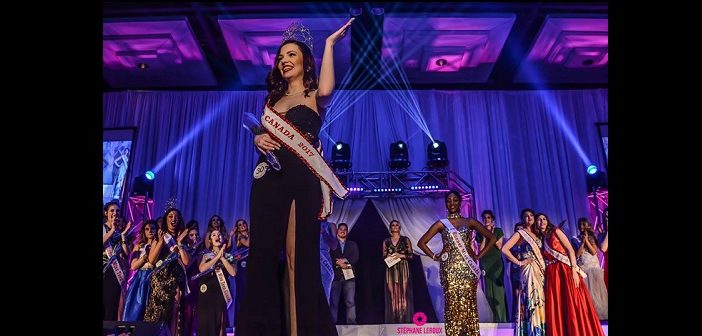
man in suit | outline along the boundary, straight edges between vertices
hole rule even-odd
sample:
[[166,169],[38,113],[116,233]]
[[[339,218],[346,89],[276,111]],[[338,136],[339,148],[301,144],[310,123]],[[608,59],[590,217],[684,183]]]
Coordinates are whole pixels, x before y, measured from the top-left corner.
[[337,231],[337,235],[338,243],[336,248],[330,251],[330,255],[334,263],[334,278],[331,289],[331,301],[330,306],[333,320],[336,324],[340,297],[343,290],[346,310],[346,324],[356,324],[355,297],[355,277],[345,279],[351,276],[351,272],[347,271],[345,276],[344,270],[354,271],[354,267],[359,258],[359,251],[356,242],[346,240],[348,232],[348,225],[345,223],[339,223]]

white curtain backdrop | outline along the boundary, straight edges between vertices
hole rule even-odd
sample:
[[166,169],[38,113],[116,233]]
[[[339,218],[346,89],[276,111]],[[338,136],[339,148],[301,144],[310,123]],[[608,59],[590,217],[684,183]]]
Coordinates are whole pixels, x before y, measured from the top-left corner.
[[335,199],[333,205],[333,213],[327,219],[328,221],[336,224],[341,223],[347,223],[350,233],[353,228],[368,200],[366,199],[351,199],[343,200]]

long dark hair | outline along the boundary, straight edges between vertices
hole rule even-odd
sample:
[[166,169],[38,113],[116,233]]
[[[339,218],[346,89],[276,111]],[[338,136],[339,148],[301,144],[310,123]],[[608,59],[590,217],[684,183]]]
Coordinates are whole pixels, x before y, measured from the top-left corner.
[[534,210],[530,208],[524,208],[526,209],[522,209],[520,213],[520,220],[526,227],[526,223],[524,223],[524,217],[525,213],[530,212],[534,215],[535,222],[536,220],[536,214]]
[[585,223],[587,226],[584,231],[588,232],[588,234],[589,240],[595,245],[597,245],[597,241],[594,230],[593,231],[592,225],[589,220],[585,217],[582,217],[578,219],[578,236],[577,236],[584,244],[583,234],[581,229],[580,228],[581,223]]
[[[554,225],[546,214],[540,212],[535,215],[535,222],[534,226],[536,227],[535,231],[537,231],[537,235],[540,237],[544,237],[544,236],[548,235],[556,229],[556,226]],[[538,229],[538,217],[539,217],[543,215],[546,219],[548,224],[547,223],[546,230],[542,231]]]
[[240,218],[236,220],[234,226],[235,224],[235,235],[238,240],[238,236],[242,233],[241,232],[239,229],[239,222],[244,222],[242,223],[246,225],[246,229],[248,233],[249,229],[248,224],[246,220],[242,218]]
[[265,99],[269,104],[274,105],[285,93],[288,89],[288,82],[283,78],[278,66],[280,60],[278,57],[283,46],[287,44],[292,43],[298,46],[302,52],[303,60],[303,84],[305,88],[304,93],[305,97],[309,97],[309,93],[317,89],[318,87],[318,77],[316,73],[316,62],[309,48],[303,43],[293,40],[289,40],[283,42],[278,49],[275,56],[276,58],[272,69],[266,78],[266,83],[268,94]]
[[103,210],[103,224],[106,224],[108,218],[107,216],[107,212],[112,205],[118,206],[117,207],[119,210],[120,206],[119,202],[115,200],[111,200],[104,205]]
[[[183,217],[179,209],[175,208],[168,208],[164,214],[163,218],[163,231],[168,232],[168,228],[167,219],[170,212],[175,212],[176,216],[176,225],[175,234],[176,236],[180,234],[185,227],[184,228],[185,223],[184,222]],[[173,237],[174,239],[178,237]]]
[[207,232],[212,231],[213,227],[213,222],[215,218],[218,218],[220,222],[219,230],[222,232],[225,232],[226,235],[227,231],[225,222],[220,215],[216,214],[213,215],[212,215],[208,222],[206,230],[209,231]]

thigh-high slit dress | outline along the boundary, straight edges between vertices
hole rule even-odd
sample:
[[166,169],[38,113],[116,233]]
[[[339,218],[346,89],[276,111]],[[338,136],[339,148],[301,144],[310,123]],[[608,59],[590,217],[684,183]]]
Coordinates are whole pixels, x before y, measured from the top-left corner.
[[[288,282],[280,267],[281,255],[285,250],[286,234],[293,202],[295,206],[295,247],[294,274],[297,335],[338,335],[323,291],[319,258],[320,248],[320,222],[318,218],[322,204],[322,193],[319,179],[297,155],[284,146],[274,152],[283,168],[279,171],[270,168],[261,176],[261,167],[268,164],[262,154],[257,161],[258,172],[254,176],[250,197],[250,247],[248,259],[247,289],[244,294],[236,329],[237,336],[263,335],[267,336],[290,335]],[[299,105],[290,109],[283,117],[291,123],[312,143],[316,142],[322,121],[318,114],[305,105]]]

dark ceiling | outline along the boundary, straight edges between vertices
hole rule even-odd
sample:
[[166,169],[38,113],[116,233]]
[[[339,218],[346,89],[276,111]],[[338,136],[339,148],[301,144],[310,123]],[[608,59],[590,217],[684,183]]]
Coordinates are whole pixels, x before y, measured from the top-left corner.
[[335,67],[338,87],[342,89],[385,89],[391,87],[422,89],[474,90],[559,89],[607,88],[608,82],[608,9],[607,4],[550,3],[192,3],[104,3],[103,8],[103,57],[104,91],[136,89],[189,90],[265,90],[263,81],[271,66],[284,29],[294,20],[299,20],[313,31],[314,53],[319,67],[325,38],[349,19],[352,8],[361,12],[354,23],[350,35],[335,46]]

